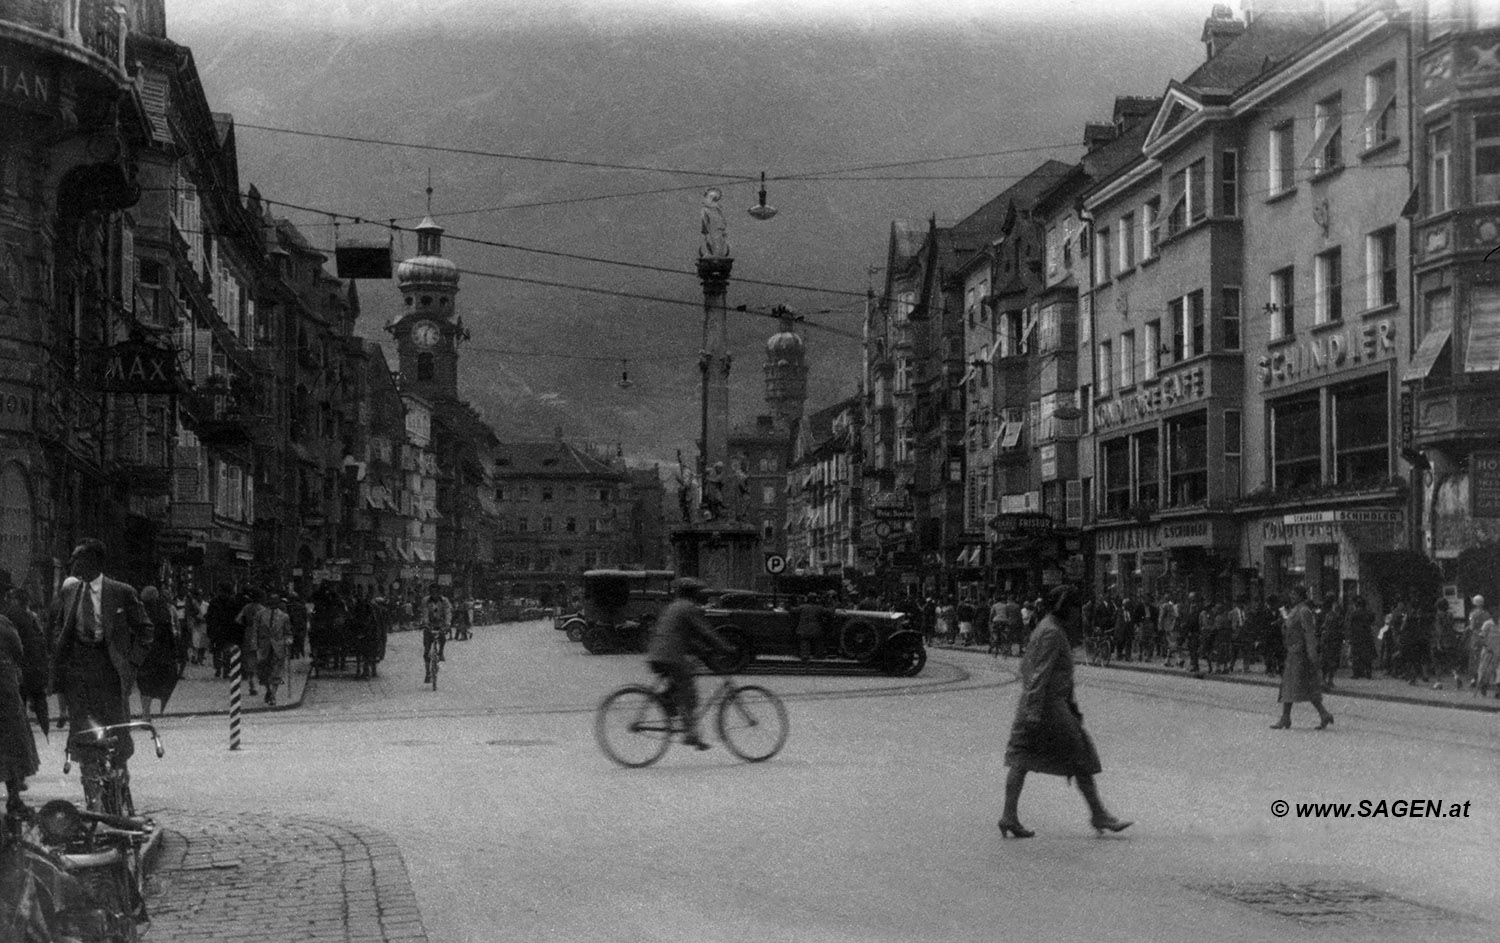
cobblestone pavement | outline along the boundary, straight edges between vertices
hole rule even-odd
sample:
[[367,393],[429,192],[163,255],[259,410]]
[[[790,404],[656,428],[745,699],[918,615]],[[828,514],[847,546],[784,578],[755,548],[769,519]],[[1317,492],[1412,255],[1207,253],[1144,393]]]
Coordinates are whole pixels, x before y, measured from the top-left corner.
[[246,943],[295,941],[357,943],[423,943],[428,939],[404,862],[392,838],[379,831],[334,820],[294,816],[190,813],[162,809],[153,816],[167,828],[152,874],[155,892],[149,901],[152,920],[148,938],[154,943]]

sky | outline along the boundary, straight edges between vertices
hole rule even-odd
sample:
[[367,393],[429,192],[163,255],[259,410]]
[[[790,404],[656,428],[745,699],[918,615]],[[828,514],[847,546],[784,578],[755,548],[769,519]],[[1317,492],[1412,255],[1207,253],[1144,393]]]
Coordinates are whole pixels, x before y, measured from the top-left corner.
[[[697,428],[697,355],[701,342],[701,291],[693,274],[701,193],[710,183],[724,188],[735,265],[728,302],[750,309],[732,324],[734,420],[744,422],[761,410],[763,343],[777,323],[752,313],[785,303],[802,314],[812,369],[810,407],[856,393],[866,288],[878,289],[892,220],[957,222],[1044,160],[1078,158],[1084,121],[1107,121],[1114,95],[1158,95],[1204,57],[1198,34],[1212,4],[943,0],[935,2],[680,0],[364,0],[167,0],[169,36],[191,47],[212,108],[234,114],[242,189],[252,184],[321,246],[346,236],[388,237],[388,228],[350,223],[352,217],[414,225],[428,209],[425,188],[431,173],[433,214],[448,231],[444,252],[466,272],[458,303],[473,339],[461,353],[460,386],[505,438],[553,434],[615,447],[634,461],[671,461],[679,448],[691,455]],[[361,283],[362,335],[390,342],[382,329],[401,309],[393,286]],[[763,171],[776,219],[759,223],[748,216]],[[415,252],[410,233],[393,237],[398,258]]]

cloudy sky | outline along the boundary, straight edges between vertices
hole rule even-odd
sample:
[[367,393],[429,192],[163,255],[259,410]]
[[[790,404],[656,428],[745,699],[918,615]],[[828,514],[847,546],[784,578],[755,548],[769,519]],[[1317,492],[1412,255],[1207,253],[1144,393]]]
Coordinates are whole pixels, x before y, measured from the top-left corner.
[[[412,226],[423,214],[429,172],[433,213],[448,230],[447,252],[466,272],[458,304],[474,336],[461,361],[461,387],[505,435],[564,434],[621,447],[636,459],[668,459],[695,438],[701,293],[693,272],[701,191],[710,183],[724,187],[735,266],[729,301],[756,310],[787,303],[807,317],[814,407],[856,391],[863,292],[880,284],[887,234],[895,219],[956,222],[1047,158],[1076,159],[1084,122],[1107,120],[1115,94],[1156,95],[1202,60],[1199,32],[1212,4],[1164,0],[1151,4],[1050,1],[716,0],[364,0],[168,0],[168,34],[192,48],[212,107],[236,116],[242,188],[253,183],[322,246],[340,236],[380,237],[388,230],[348,223],[355,216]],[[762,345],[776,323],[747,313],[733,324],[735,419],[760,412]],[[364,283],[362,333],[375,338],[399,309],[393,285]],[[741,212],[753,203],[761,171],[779,216],[762,224]],[[397,255],[415,252],[410,234],[395,237]]]

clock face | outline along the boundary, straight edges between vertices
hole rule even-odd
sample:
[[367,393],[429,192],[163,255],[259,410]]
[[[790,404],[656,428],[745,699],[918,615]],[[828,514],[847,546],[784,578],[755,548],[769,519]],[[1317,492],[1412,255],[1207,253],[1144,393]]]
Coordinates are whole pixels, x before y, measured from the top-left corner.
[[416,323],[411,330],[411,338],[416,345],[425,348],[431,348],[439,342],[441,334],[439,326],[432,321],[424,320]]

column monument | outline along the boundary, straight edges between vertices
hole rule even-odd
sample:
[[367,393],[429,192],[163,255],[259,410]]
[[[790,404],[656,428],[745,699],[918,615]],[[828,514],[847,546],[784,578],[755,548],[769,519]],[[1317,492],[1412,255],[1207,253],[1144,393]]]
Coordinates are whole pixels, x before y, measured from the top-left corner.
[[704,193],[701,215],[702,244],[696,266],[703,290],[703,334],[699,362],[702,390],[696,501],[687,504],[685,525],[671,533],[678,573],[700,578],[714,587],[752,588],[761,569],[758,528],[731,512],[739,503],[730,501],[729,489],[734,485],[728,456],[730,355],[728,350],[727,311],[727,289],[733,262],[727,240],[727,228],[720,203],[723,195],[716,187]]

